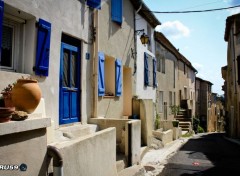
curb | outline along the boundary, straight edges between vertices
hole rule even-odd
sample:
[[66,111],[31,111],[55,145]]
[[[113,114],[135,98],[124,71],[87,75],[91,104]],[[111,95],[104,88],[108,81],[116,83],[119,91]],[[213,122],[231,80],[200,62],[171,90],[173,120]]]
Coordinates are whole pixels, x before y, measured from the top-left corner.
[[229,138],[225,136],[222,137],[227,140],[240,146],[240,141],[235,139]]

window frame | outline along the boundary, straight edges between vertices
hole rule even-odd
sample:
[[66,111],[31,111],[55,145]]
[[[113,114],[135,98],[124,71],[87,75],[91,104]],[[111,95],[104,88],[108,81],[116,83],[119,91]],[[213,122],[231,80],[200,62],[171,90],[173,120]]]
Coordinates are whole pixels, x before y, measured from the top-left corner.
[[[19,65],[18,66],[19,60],[21,63],[22,59],[22,55],[20,54],[22,50],[22,54],[23,53],[23,49],[24,41],[23,39],[25,35],[24,34],[24,25],[21,23],[17,21],[10,18],[4,16],[3,22],[2,25],[3,26],[11,27],[13,29],[12,40],[12,51],[11,58],[12,62],[11,67],[3,66],[0,65],[0,69],[9,71],[22,72],[22,71],[18,69]],[[22,40],[21,38],[22,36]],[[2,43],[1,44],[2,46]]]

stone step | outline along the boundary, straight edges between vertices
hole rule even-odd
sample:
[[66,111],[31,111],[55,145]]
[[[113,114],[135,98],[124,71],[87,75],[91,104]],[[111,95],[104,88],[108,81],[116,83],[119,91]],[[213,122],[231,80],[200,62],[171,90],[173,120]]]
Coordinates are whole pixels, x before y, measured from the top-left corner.
[[184,128],[186,127],[182,128],[183,131],[190,131],[190,128]]
[[118,176],[145,176],[145,171],[144,167],[143,167],[139,165],[136,165],[129,167],[123,170],[118,173]]
[[116,159],[117,161],[116,162],[117,172],[119,172],[123,170],[127,167],[127,163],[125,155],[120,153],[117,153]]
[[192,120],[188,118],[176,118],[176,120],[178,120],[180,122],[191,122]]

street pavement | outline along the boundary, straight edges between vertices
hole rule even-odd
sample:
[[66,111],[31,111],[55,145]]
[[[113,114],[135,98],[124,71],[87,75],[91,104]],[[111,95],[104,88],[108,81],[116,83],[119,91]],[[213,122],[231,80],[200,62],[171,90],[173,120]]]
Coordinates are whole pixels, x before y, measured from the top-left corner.
[[157,149],[158,150],[151,148],[153,149],[149,149],[143,157],[141,161],[141,165],[145,168],[146,174],[145,172],[145,176],[155,176],[162,172],[163,169],[165,164],[167,164],[167,160],[176,153],[181,146],[187,142],[189,138],[181,138],[169,143],[163,148]]
[[240,146],[230,141],[225,138],[223,133],[206,133],[199,135],[195,135],[183,144],[179,149],[176,154],[169,156],[165,162],[165,166],[162,166],[162,171],[157,176],[240,176]]

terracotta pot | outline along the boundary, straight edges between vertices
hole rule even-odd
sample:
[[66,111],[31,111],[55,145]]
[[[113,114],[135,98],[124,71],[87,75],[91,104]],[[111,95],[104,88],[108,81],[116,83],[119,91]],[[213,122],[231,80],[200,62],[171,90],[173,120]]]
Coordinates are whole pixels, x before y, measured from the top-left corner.
[[11,116],[14,111],[15,108],[13,107],[0,107],[0,123],[7,122],[11,120]]
[[12,100],[12,93],[9,92],[9,93],[2,92],[1,94],[3,95],[4,102],[4,106],[7,107],[14,107]]
[[12,99],[13,103],[17,110],[22,111],[24,111],[28,113],[32,113],[35,110],[39,103],[41,98],[41,90],[38,84],[37,80],[18,79],[17,82],[12,91]]

